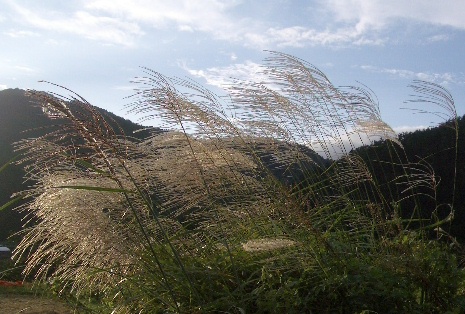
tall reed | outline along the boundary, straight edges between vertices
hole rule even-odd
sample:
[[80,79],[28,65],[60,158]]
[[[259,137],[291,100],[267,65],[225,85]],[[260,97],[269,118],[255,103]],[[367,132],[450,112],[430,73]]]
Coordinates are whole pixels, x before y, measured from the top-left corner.
[[[60,130],[18,143],[29,178],[37,184],[28,192],[33,200],[22,208],[37,222],[24,231],[24,236],[14,255],[19,260],[26,259],[26,274],[34,273],[37,279],[53,279],[77,296],[97,293],[114,313],[159,312],[317,312],[380,310],[390,306],[397,311],[422,311],[427,298],[417,302],[415,292],[437,297],[440,292],[419,285],[421,278],[409,276],[403,263],[415,265],[425,260],[416,258],[430,247],[404,228],[409,224],[398,212],[402,200],[387,194],[369,164],[350,150],[385,138],[398,153],[401,146],[394,131],[382,119],[373,94],[364,87],[336,88],[321,71],[304,61],[286,54],[272,52],[263,65],[264,82],[233,82],[228,88],[231,101],[225,101],[192,81],[166,77],[152,70],[144,69],[145,76],[135,80],[137,86],[130,109],[147,120],[155,118],[171,131],[155,133],[141,141],[124,134],[78,94],[66,97],[35,91],[28,92],[50,117],[64,120]],[[412,174],[413,165],[398,162],[403,174],[394,179],[407,185],[401,198],[418,196],[418,185],[429,184],[431,177]],[[353,278],[362,278],[368,286],[367,291],[354,290]],[[454,296],[458,288],[454,285],[446,292]],[[446,271],[456,271],[452,258]],[[391,295],[387,288],[397,289],[398,295]],[[381,277],[381,272],[389,273],[390,278]],[[386,286],[376,286],[381,280]]]

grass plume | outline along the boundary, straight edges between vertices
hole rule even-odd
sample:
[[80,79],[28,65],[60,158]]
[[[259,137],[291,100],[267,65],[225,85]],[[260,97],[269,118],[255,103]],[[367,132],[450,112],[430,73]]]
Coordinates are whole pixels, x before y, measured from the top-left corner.
[[[371,164],[350,151],[361,145],[383,139],[388,141],[398,155],[402,148],[395,133],[382,119],[373,93],[365,87],[335,87],[323,73],[307,62],[286,54],[271,52],[262,69],[266,82],[233,82],[228,88],[231,101],[222,99],[192,81],[169,77],[145,68],[145,76],[134,80],[137,86],[130,109],[147,120],[157,117],[169,130],[139,141],[124,135],[83,98],[75,94],[69,98],[36,91],[29,92],[49,116],[64,120],[60,130],[18,143],[16,148],[23,153],[22,162],[35,186],[28,192],[32,201],[23,207],[37,223],[24,230],[24,236],[14,255],[19,260],[26,259],[26,274],[34,273],[37,279],[54,279],[77,296],[96,292],[114,313],[154,312],[276,312],[392,311],[403,312],[441,311],[459,306],[463,275],[450,255],[445,254],[439,245],[428,241],[419,228],[418,233],[406,228],[411,224],[398,213],[405,198],[415,199],[425,193],[434,199],[434,177],[427,166],[391,161],[402,173],[385,183],[373,174]],[[409,273],[409,268],[422,267],[425,273]],[[402,185],[402,193],[396,195],[393,190]],[[447,284],[441,280],[442,275],[452,280]],[[432,264],[440,262],[440,272]],[[437,277],[425,278],[432,271]]]

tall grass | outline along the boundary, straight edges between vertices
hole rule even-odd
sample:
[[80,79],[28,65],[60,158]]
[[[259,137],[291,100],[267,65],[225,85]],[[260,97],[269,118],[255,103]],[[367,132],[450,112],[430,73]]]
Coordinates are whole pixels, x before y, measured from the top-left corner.
[[80,297],[95,295],[113,313],[222,312],[238,313],[327,312],[433,312],[457,309],[462,305],[464,277],[452,254],[439,244],[426,239],[420,228],[417,232],[407,229],[410,219],[402,218],[402,199],[419,197],[419,186],[433,186],[425,193],[434,198],[434,177],[414,173],[415,165],[393,161],[393,167],[399,167],[403,174],[394,179],[404,187],[401,196],[385,191],[391,182],[380,182],[369,164],[350,150],[382,138],[388,141],[396,155],[402,150],[395,133],[381,118],[373,93],[364,87],[336,88],[321,71],[304,61],[285,54],[272,52],[263,65],[264,82],[234,82],[228,86],[230,101],[220,98],[192,81],[166,77],[149,69],[144,70],[145,76],[135,80],[136,87],[131,110],[146,119],[162,120],[169,132],[156,133],[143,140],[136,140],[116,129],[82,97],[76,94],[66,97],[35,91],[28,92],[50,117],[64,119],[61,130],[18,143],[28,175],[36,184],[28,192],[32,201],[22,208],[37,223],[24,230],[23,240],[14,253],[17,260],[26,260],[25,274],[34,274],[38,280],[54,280],[65,291]]

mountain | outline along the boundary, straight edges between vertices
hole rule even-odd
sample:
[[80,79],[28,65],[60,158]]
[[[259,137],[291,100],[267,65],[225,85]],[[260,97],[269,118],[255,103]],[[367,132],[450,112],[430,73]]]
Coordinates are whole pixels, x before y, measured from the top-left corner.
[[[423,185],[417,187],[420,194],[416,200],[406,198],[402,203],[401,209],[403,218],[408,218],[412,215],[415,208],[420,209],[422,219],[431,219],[433,223],[438,220],[446,219],[451,212],[450,204],[454,207],[454,217],[450,223],[440,226],[461,242],[465,244],[465,116],[457,118],[458,138],[456,142],[455,121],[448,121],[436,127],[413,132],[400,134],[399,139],[405,150],[382,141],[370,146],[358,148],[355,152],[368,162],[376,179],[380,182],[389,182],[404,174],[404,169],[398,165],[408,162],[413,163],[405,170],[412,174],[425,179]],[[385,196],[389,199],[393,195],[397,200],[403,197],[403,191],[406,186],[395,184],[387,184],[383,186]],[[437,202],[426,195],[432,192],[431,187],[435,189]],[[393,158],[397,165],[390,162]],[[456,178],[454,195],[454,178]]]
[[[32,138],[40,136],[47,132],[58,128],[59,120],[55,120],[50,119],[43,113],[42,109],[33,102],[31,98],[27,97],[24,90],[18,89],[7,89],[0,91],[0,168],[16,155],[11,144],[25,138]],[[5,170],[0,173],[0,205],[9,201],[11,194],[23,190],[26,186],[22,181],[24,173],[20,167],[13,165],[9,165]],[[7,209],[0,212],[0,241],[3,241],[10,235],[21,228],[23,215],[10,209]],[[126,135],[141,138],[148,135],[148,131],[134,133],[134,131],[139,130],[143,127],[128,120],[113,114],[103,109],[96,108],[114,126],[118,125]],[[160,132],[160,129],[156,129],[151,132]]]

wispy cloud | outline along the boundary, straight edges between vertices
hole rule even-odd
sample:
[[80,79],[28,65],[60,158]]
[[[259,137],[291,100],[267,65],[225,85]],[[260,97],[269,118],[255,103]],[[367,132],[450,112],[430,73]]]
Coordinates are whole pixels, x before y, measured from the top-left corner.
[[228,15],[228,10],[236,6],[239,2],[235,0],[228,0],[222,1],[216,0],[194,1],[188,0],[170,1],[156,0],[152,1],[142,0],[129,1],[121,0],[93,0],[86,3],[85,8],[93,12],[121,18],[129,22],[141,24],[157,29],[170,28],[191,32],[198,31],[209,33],[220,39],[235,39],[241,33],[240,26],[241,22],[233,19]]
[[259,82],[268,80],[268,76],[262,74],[263,69],[260,64],[251,61],[247,61],[244,63],[238,63],[223,67],[213,67],[202,70],[191,69],[185,64],[179,65],[191,75],[196,77],[205,79],[206,83],[213,86],[224,88],[229,85],[235,80],[238,80],[248,82]]
[[[16,60],[6,58],[0,60],[0,73],[2,76],[0,79],[4,80],[5,79],[8,81],[12,79],[12,77],[17,77],[15,76],[19,75],[27,77],[30,77],[38,73],[39,73],[39,69],[31,66],[25,63],[21,63]],[[5,80],[4,83],[8,83]]]
[[120,91],[134,91],[135,87],[136,86],[130,85],[117,85],[119,86],[114,86],[112,89]]
[[10,29],[12,30],[5,31],[4,34],[10,37],[15,38],[34,37],[38,36],[40,35],[36,32],[22,30]]
[[85,11],[77,11],[71,14],[60,14],[53,12],[48,13],[44,10],[40,12],[30,10],[22,6],[9,2],[11,6],[24,24],[37,29],[55,32],[76,34],[94,40],[102,41],[104,43],[116,44],[126,46],[132,46],[135,38],[143,34],[143,33],[137,24],[128,22],[117,18],[102,16],[97,16]]
[[398,134],[406,132],[413,132],[419,130],[423,130],[429,127],[423,125],[419,125],[417,126],[404,126],[394,127],[393,130]]
[[356,26],[336,27],[329,28],[325,24],[322,29],[308,25],[293,25],[285,27],[277,27],[273,21],[261,20],[255,17],[255,12],[239,17],[231,13],[233,9],[240,5],[242,1],[232,0],[227,1],[209,0],[198,2],[188,0],[172,1],[146,1],[142,0],[129,2],[120,0],[96,0],[87,2],[86,8],[95,11],[113,16],[124,16],[126,20],[147,25],[158,28],[176,27],[179,31],[200,32],[208,33],[217,39],[239,42],[247,46],[258,48],[277,47],[300,47],[310,45],[327,45],[352,43],[360,45],[378,45],[383,43],[383,39],[376,38],[362,33]]
[[28,66],[20,65],[16,65],[14,66],[13,67],[14,71],[19,71],[24,73],[25,74],[33,74],[37,72],[37,70]]
[[[183,0],[170,1],[160,0],[86,0],[73,12],[54,12],[49,8],[31,11],[14,1],[7,1],[24,22],[35,28],[51,31],[69,33],[104,42],[127,46],[135,45],[136,40],[151,29],[167,29],[194,33],[199,32],[207,34],[213,38],[241,44],[252,48],[299,47],[322,45],[336,46],[343,45],[381,45],[390,39],[385,34],[394,23],[410,21],[465,29],[465,20],[462,13],[465,9],[465,2],[461,0],[448,0],[447,5],[435,0],[413,0],[408,2],[401,0],[386,1],[378,0],[317,0],[310,2],[297,13],[302,19],[295,23],[283,16],[276,20],[263,17],[257,6],[248,11],[249,3],[239,0],[205,0],[201,1]],[[281,3],[271,1],[267,5],[269,10],[279,11]],[[444,35],[429,36],[431,41],[446,40]],[[321,12],[325,19],[314,18],[309,12]]]
[[[309,16],[309,23],[293,25],[287,22],[276,23],[272,21],[257,18],[257,12],[251,12],[239,18],[233,15],[232,11],[244,2],[236,0],[207,0],[200,2],[185,0],[167,2],[163,1],[136,1],[135,5],[129,4],[125,1],[97,0],[90,2],[89,7],[119,14],[127,14],[137,21],[149,21],[154,25],[165,25],[173,23],[182,28],[210,33],[220,39],[234,40],[241,41],[245,44],[261,47],[273,45],[298,47],[310,45],[334,45],[351,43],[357,45],[381,45],[388,39],[380,36],[379,32],[401,21],[412,21],[436,25],[449,26],[465,30],[465,21],[462,14],[465,10],[465,3],[461,0],[450,0],[446,5],[434,0],[413,0],[408,2],[397,0],[387,2],[382,0],[330,0],[309,2],[310,11],[321,11],[329,17],[322,22],[312,22]],[[282,4],[278,3],[276,9]]]
[[460,29],[465,29],[465,20],[462,13],[465,12],[465,2],[461,0],[450,0],[446,3],[434,0],[410,0],[412,1],[396,0],[387,1],[381,0],[320,0],[321,4],[334,14],[335,18],[339,21],[347,23],[355,23],[361,32],[371,29],[379,29],[387,27],[392,23],[402,20],[407,20],[442,26],[448,26]]
[[416,72],[404,69],[384,68],[368,65],[363,65],[359,67],[366,71],[377,73],[383,73],[402,78],[407,79],[417,79],[432,82],[446,86],[452,83],[459,84],[465,84],[465,79],[463,75],[459,75],[452,73],[447,72],[441,73],[434,73],[426,71],[424,72]]
[[451,36],[446,34],[440,34],[438,35],[431,36],[427,38],[427,41],[431,43],[436,42],[449,41]]
[[223,25],[228,23],[227,18],[225,22],[224,11],[237,5],[238,1],[226,1],[210,0],[198,1],[182,0],[174,1],[152,0],[154,1],[140,0],[129,1],[121,0],[93,0],[91,1],[86,1],[85,8],[110,14],[116,16],[124,16],[126,19],[145,22],[151,24],[156,27],[164,27],[172,23],[194,27],[195,29],[210,30],[219,25]]
[[[300,24],[293,25],[287,22],[277,24],[273,21],[257,18],[257,12],[249,12],[239,17],[231,13],[244,2],[233,0],[221,1],[217,0],[193,1],[188,0],[168,1],[158,0],[154,1],[140,0],[130,2],[122,0],[94,0],[87,2],[86,9],[109,14],[113,17],[119,16],[136,23],[144,23],[156,28],[175,27],[179,30],[194,32],[198,31],[208,33],[218,39],[240,42],[245,45],[259,48],[274,47],[298,47],[316,45],[339,45],[343,44],[366,45],[381,45],[387,41],[387,37],[380,36],[379,32],[387,28],[399,20],[421,22],[431,24],[449,26],[465,29],[465,21],[462,17],[461,12],[465,11],[465,3],[460,0],[450,0],[447,6],[433,0],[415,0],[407,2],[400,0],[389,1],[375,0],[342,0],[316,1],[307,5],[312,6],[312,11],[319,10],[329,17],[323,22]],[[270,2],[268,6],[274,5]]]
[[353,27],[341,28],[333,31],[327,30],[320,31],[316,29],[298,26],[292,26],[294,27],[280,28],[270,28],[264,33],[251,33],[245,34],[246,37],[256,42],[256,44],[264,46],[269,45],[280,47],[284,47],[288,46],[293,47],[298,47],[322,45],[339,45],[344,44],[367,45],[381,45],[386,41],[383,39],[366,36]]

